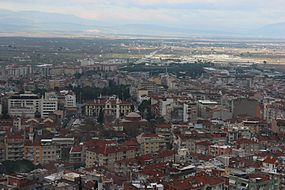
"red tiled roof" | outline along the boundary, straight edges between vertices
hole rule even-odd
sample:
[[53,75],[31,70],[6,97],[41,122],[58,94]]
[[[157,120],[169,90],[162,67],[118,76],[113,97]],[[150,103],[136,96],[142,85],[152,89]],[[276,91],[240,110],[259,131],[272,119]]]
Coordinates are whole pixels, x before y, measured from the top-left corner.
[[174,156],[176,153],[176,151],[172,150],[161,150],[163,151],[159,151],[158,154],[160,158],[163,157],[167,157]]
[[277,158],[271,156],[267,156],[269,157],[265,158],[266,159],[262,161],[265,163],[272,164],[274,164],[278,161]]
[[87,141],[83,143],[85,147],[90,148],[97,146],[103,146],[107,144],[117,144],[116,141],[112,140],[90,140],[88,141]]
[[196,176],[192,176],[185,179],[181,179],[175,180],[166,185],[173,187],[170,189],[181,190],[187,190],[200,188],[206,186],[204,185],[213,186],[217,186],[217,185],[225,183],[225,180],[222,178],[212,176],[204,175],[198,175]]
[[271,178],[267,175],[266,175],[258,173],[252,173],[248,175],[250,179],[262,178],[261,179],[263,180],[261,181],[267,181]]
[[101,146],[96,146],[92,148],[90,148],[87,150],[98,153],[99,154],[105,154],[103,155],[115,153],[128,151],[132,150],[136,150],[136,148],[135,147],[131,147],[117,146],[112,146],[114,145],[108,146],[110,145],[106,144]]
[[137,160],[141,162],[153,160],[153,157],[150,155],[144,155],[136,157]]
[[214,158],[213,156],[207,155],[196,153],[190,153],[190,155],[194,158],[198,160],[207,161],[208,161]]
[[139,144],[136,139],[131,139],[127,141],[126,141],[121,145],[125,146],[139,146]]
[[145,166],[143,169],[141,173],[145,175],[147,175],[153,177],[162,177],[166,175],[165,168],[168,167],[167,163],[157,163],[159,164],[154,164]]
[[238,139],[236,142],[236,144],[256,144],[258,143],[250,139],[241,138],[243,139]]
[[82,149],[80,146],[75,146],[71,148],[71,152],[74,153],[80,153]]
[[205,146],[209,146],[213,144],[211,142],[206,140],[207,141],[202,141],[196,142],[196,145]]
[[211,134],[213,138],[218,138],[225,137],[228,135],[225,133],[213,133]]
[[142,137],[151,138],[159,138],[160,136],[156,134],[143,134]]
[[279,138],[275,136],[258,136],[257,139],[259,141],[279,141]]
[[24,138],[22,135],[18,134],[12,134],[10,133],[6,135],[6,139],[9,140],[23,140]]
[[166,128],[170,129],[171,127],[171,125],[169,124],[159,124],[155,127],[158,128]]

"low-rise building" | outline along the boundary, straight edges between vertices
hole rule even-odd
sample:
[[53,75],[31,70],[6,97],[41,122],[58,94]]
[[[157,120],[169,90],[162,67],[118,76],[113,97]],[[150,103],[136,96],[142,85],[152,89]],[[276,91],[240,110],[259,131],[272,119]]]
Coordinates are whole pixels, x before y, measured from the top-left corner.
[[29,141],[25,143],[24,148],[24,156],[23,158],[31,161],[35,164],[47,164],[54,161],[58,161],[60,158],[60,151],[57,145],[54,144],[51,140],[47,139],[43,139],[39,142],[31,142]]
[[165,144],[168,145],[172,145],[173,141],[173,136],[171,126],[171,124],[160,124],[156,126],[155,130],[157,135],[165,137],[164,138]]
[[232,174],[229,178],[229,187],[233,189],[243,189],[258,190],[262,189],[271,190],[279,189],[279,184],[274,181],[276,180],[273,179],[268,175],[261,173],[252,173],[241,176],[233,175]]
[[231,154],[232,150],[231,146],[225,145],[210,145],[209,148],[209,155],[214,156],[227,155]]
[[137,137],[137,140],[140,145],[141,149],[141,153],[143,154],[147,154],[155,152],[157,152],[162,149],[164,149],[166,145],[165,142],[164,137],[160,135],[154,134],[145,134],[143,133]]
[[101,145],[87,150],[86,153],[85,163],[86,167],[99,166],[106,166],[113,169],[115,161],[126,159],[134,158],[137,154],[137,149],[132,147],[126,147],[118,146],[114,144],[104,144],[106,145]]

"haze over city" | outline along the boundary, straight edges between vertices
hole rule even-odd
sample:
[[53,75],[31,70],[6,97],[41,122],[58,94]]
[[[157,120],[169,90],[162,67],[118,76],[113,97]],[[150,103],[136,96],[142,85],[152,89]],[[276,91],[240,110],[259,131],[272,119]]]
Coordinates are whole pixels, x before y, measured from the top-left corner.
[[[57,30],[63,32],[72,32],[76,31],[94,33],[108,33],[145,34],[150,35],[150,29],[154,34],[189,35],[226,35],[231,36],[284,37],[285,21],[285,2],[281,0],[274,0],[270,1],[262,0],[205,0],[201,1],[197,0],[168,0],[164,1],[158,0],[96,0],[40,0],[36,1],[30,0],[11,0],[7,1],[1,1],[0,6],[1,11],[0,26],[2,26],[0,32],[5,32],[5,28],[9,31],[14,32],[22,26],[29,28],[22,31],[31,31],[35,28],[45,31]],[[16,23],[5,22],[9,18]],[[14,12],[5,12],[5,10],[10,11]]]

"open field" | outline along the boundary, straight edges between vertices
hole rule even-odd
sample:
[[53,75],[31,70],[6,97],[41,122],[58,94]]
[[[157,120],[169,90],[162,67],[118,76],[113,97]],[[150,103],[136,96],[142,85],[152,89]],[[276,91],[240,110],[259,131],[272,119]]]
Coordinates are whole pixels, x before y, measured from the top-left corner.
[[103,61],[111,59],[128,59],[134,61],[141,59],[145,57],[156,59],[177,59],[189,61],[201,60],[215,62],[230,62],[280,64],[285,64],[285,41],[265,40],[216,39],[126,39],[99,39],[97,38],[91,39],[51,38],[35,38],[13,37],[2,37],[0,40],[0,63],[3,64],[19,63],[24,64],[60,64],[64,63],[73,64],[78,64],[80,59],[91,58],[97,61]]

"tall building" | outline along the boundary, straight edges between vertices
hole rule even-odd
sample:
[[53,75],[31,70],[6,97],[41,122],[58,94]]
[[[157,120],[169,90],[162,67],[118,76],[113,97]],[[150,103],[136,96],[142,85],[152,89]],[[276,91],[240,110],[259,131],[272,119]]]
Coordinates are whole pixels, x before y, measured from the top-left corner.
[[10,116],[19,116],[34,117],[37,112],[40,113],[41,105],[41,98],[34,94],[21,94],[19,95],[15,95],[9,98],[8,101],[8,112]]
[[219,102],[207,100],[199,100],[198,103],[198,117],[205,119],[213,118],[212,117],[212,109],[219,104],[217,103]]
[[46,93],[44,97],[40,98],[38,95],[34,94],[25,94],[15,95],[9,98],[8,101],[8,112],[10,116],[14,116],[23,117],[21,116],[33,118],[34,117],[38,114],[39,115],[43,118],[48,117],[49,114],[54,112],[54,111],[58,110],[58,99],[55,93]]
[[256,117],[260,118],[261,117],[260,108],[258,101],[254,99],[244,98],[239,98],[232,100],[232,109],[233,117],[235,118],[239,116],[243,116]]
[[56,94],[54,93],[45,93],[45,97],[41,99],[41,117],[44,118],[48,117],[48,115],[52,113],[57,110],[58,110],[58,99]]

